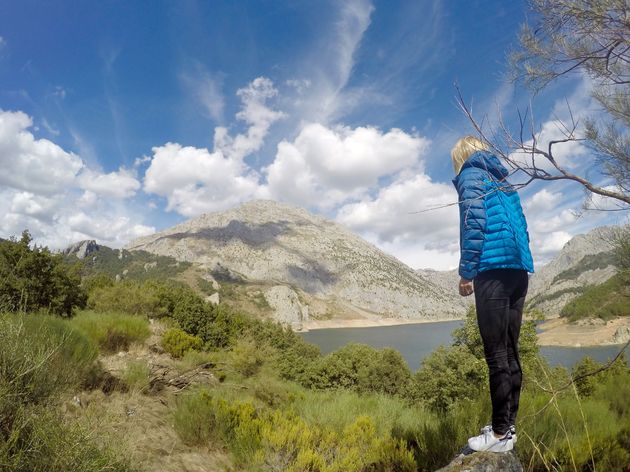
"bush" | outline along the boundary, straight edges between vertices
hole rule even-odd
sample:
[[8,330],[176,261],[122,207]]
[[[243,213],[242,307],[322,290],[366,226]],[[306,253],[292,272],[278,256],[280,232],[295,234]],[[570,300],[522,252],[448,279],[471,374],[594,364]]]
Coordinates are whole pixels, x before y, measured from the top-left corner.
[[161,344],[164,349],[175,358],[179,358],[183,357],[185,353],[191,350],[201,350],[203,343],[202,339],[196,336],[192,336],[181,330],[176,328],[173,328],[166,331],[162,336]]
[[97,355],[97,348],[84,335],[60,319],[42,315],[27,315],[5,314],[0,316],[0,385],[4,385],[10,393],[10,397],[23,404],[37,404],[42,403],[62,392],[75,387],[81,383],[93,368]]
[[95,343],[104,351],[110,353],[126,350],[134,343],[141,343],[149,337],[150,332],[147,320],[137,316],[114,313],[109,314],[86,311],[78,314],[73,319],[69,321],[71,325],[75,327],[82,332]]
[[441,346],[423,361],[421,368],[415,375],[415,387],[413,391],[413,396],[421,400],[434,410],[443,412],[462,400],[473,400],[479,397],[480,392],[488,385],[488,370],[485,360],[478,359],[464,346],[455,346],[448,348]]
[[65,420],[55,413],[45,408],[27,408],[20,410],[7,436],[0,434],[0,467],[3,471],[20,472],[101,472],[105,471],[130,472],[136,469],[115,449],[97,444],[94,440],[94,433],[83,428],[76,423]]
[[131,390],[142,391],[148,387],[150,379],[150,369],[146,362],[142,361],[131,361],[126,366],[121,378]]
[[251,469],[298,471],[311,470],[333,470],[354,471],[385,470],[416,471],[412,455],[403,441],[393,439],[389,436],[378,437],[374,423],[367,417],[359,417],[345,427],[341,433],[322,427],[310,425],[294,413],[267,409],[258,410],[250,402],[231,402],[215,397],[208,391],[201,391],[180,397],[175,414],[175,428],[184,441],[190,444],[205,444],[209,442],[220,441],[226,443],[238,463]]
[[20,240],[0,240],[0,310],[15,312],[30,312],[42,310],[52,314],[71,316],[75,307],[85,307],[86,296],[80,285],[80,279],[78,265],[70,266],[65,264],[61,255],[53,255],[47,248],[35,246],[31,249],[32,238],[28,232],[24,231]]
[[230,363],[235,370],[245,377],[250,377],[257,374],[269,356],[269,353],[264,349],[257,346],[254,340],[250,338],[243,338],[238,340],[238,341],[231,351],[230,359]]
[[88,295],[87,307],[96,312],[103,313],[108,313],[115,312],[146,316],[150,317],[159,311],[159,299],[157,295],[154,291],[148,289],[144,284],[133,281],[123,281],[111,285],[103,284],[95,284]]
[[361,392],[380,392],[395,395],[403,395],[407,394],[411,378],[411,374],[405,361],[397,351],[387,348],[380,351],[364,344],[350,343],[345,346],[313,362],[308,372],[305,376],[305,385],[311,388],[323,389],[338,388],[346,388]]

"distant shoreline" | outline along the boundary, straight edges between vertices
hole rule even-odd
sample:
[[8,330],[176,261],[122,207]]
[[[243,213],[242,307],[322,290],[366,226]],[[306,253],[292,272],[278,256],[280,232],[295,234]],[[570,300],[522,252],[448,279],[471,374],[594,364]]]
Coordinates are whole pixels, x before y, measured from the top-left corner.
[[359,318],[353,319],[312,320],[310,320],[302,324],[302,329],[298,332],[305,332],[322,329],[351,328],[361,328],[374,327],[391,326],[411,324],[421,324],[464,320],[461,318],[447,318],[425,319],[407,319],[388,317],[382,317],[384,318],[372,319]]
[[[616,345],[612,340],[614,333],[619,327],[626,326],[630,327],[630,317],[612,320],[604,325],[591,326],[582,326],[569,323],[565,318],[555,318],[544,321],[539,327],[541,331],[538,335],[538,345],[543,346],[570,347],[586,347]],[[303,323],[302,329],[296,331],[300,333],[324,329],[351,328],[363,328],[393,326],[401,325],[434,323],[463,320],[463,318],[405,319],[389,317],[373,319],[358,318],[350,319],[313,320]]]

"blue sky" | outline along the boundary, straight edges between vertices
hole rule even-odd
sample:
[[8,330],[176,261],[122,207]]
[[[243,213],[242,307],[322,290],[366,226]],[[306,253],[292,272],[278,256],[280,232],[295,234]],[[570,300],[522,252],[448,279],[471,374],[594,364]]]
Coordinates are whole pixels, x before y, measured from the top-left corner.
[[[527,18],[523,1],[312,1],[44,2],[27,0],[0,5],[0,188],[0,237],[30,229],[38,241],[56,248],[89,237],[117,247],[138,236],[164,228],[204,212],[224,210],[254,198],[270,198],[303,206],[341,223],[414,267],[451,268],[457,263],[457,210],[452,208],[418,214],[412,212],[455,200],[449,151],[457,138],[472,131],[455,103],[455,82],[477,112],[495,118],[501,112],[510,123],[516,108],[527,105],[530,94],[506,81],[506,53],[515,46],[519,25]],[[613,214],[580,211],[584,193],[576,185],[532,185],[521,193],[535,240],[533,249],[538,264],[550,259],[572,235],[615,220]],[[566,97],[578,112],[591,108],[586,80],[577,76],[547,90],[534,101],[541,128],[551,130]],[[583,170],[587,154],[580,147],[566,148],[567,160]]]

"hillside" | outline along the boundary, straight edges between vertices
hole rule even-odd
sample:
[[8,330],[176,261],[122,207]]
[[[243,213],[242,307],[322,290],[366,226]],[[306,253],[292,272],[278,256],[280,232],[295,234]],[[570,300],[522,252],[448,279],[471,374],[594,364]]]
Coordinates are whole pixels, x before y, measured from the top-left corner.
[[180,262],[191,263],[205,271],[204,277],[212,284],[229,285],[231,289],[243,292],[243,287],[256,286],[275,313],[284,312],[280,317],[295,323],[316,319],[362,319],[371,320],[387,317],[418,320],[462,318],[466,306],[453,294],[419,274],[393,257],[383,252],[340,225],[300,208],[270,201],[253,201],[228,211],[203,215],[161,232],[135,240],[125,247],[130,251],[142,250],[155,255],[171,257]]
[[566,243],[564,247],[556,257],[544,266],[537,268],[530,281],[528,307],[539,309],[548,316],[558,316],[565,305],[583,293],[586,287],[603,283],[612,277],[617,271],[611,242],[613,234],[614,227],[598,227],[586,234],[576,236]]

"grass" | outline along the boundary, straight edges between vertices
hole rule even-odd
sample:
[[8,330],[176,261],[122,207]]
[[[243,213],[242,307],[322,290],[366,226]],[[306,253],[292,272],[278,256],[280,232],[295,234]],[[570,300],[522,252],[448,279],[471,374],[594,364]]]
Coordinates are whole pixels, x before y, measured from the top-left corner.
[[122,379],[129,388],[131,390],[140,392],[145,390],[149,385],[151,370],[145,361],[130,361],[126,366],[122,374]]
[[83,333],[105,352],[112,353],[124,350],[128,350],[133,343],[141,343],[149,337],[150,333],[148,322],[145,318],[138,316],[115,313],[98,313],[90,311],[82,311],[69,321],[71,325]]
[[74,391],[87,379],[95,367],[97,349],[93,342],[65,320],[43,315],[1,314],[0,319],[0,470],[15,472],[63,472],[67,471],[90,472],[112,470],[124,472],[134,470],[127,460],[114,449],[103,445],[102,438],[94,439],[95,431],[83,429],[79,424],[64,417],[58,408],[62,396]]

